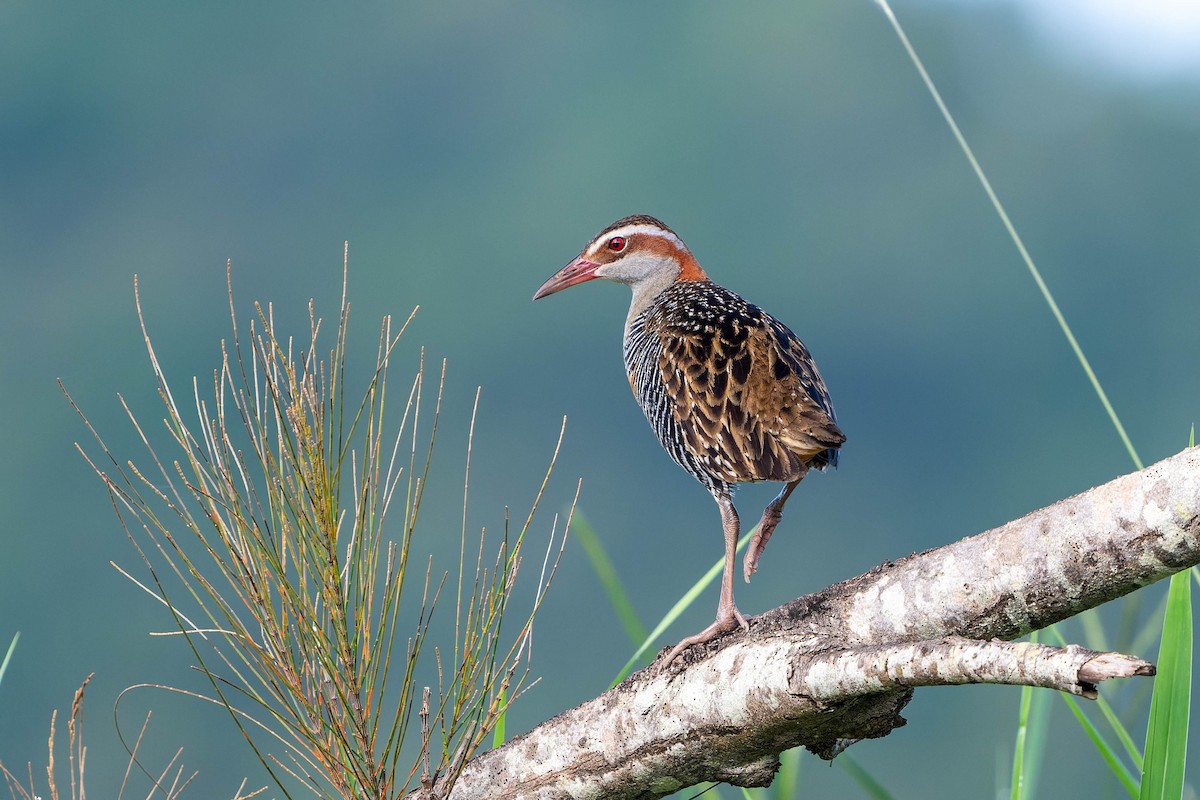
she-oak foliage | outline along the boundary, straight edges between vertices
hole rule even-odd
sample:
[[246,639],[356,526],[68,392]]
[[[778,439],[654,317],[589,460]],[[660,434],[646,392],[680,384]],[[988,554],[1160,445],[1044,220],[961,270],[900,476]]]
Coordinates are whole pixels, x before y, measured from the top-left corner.
[[[230,279],[231,345],[224,344],[208,395],[193,378],[194,410],[178,406],[147,331],[135,283],[139,321],[163,406],[170,443],[155,445],[152,434],[120,399],[149,457],[143,465],[118,460],[84,417],[104,457],[88,460],[106,486],[122,525],[145,563],[148,583],[126,574],[168,608],[209,687],[202,691],[168,689],[224,706],[284,796],[398,798],[412,789],[444,795],[529,682],[529,647],[533,621],[557,567],[565,539],[553,524],[530,611],[510,608],[529,529],[557,457],[557,446],[530,513],[514,536],[506,527],[489,560],[484,534],[469,542],[464,518],[457,579],[410,558],[435,441],[444,380],[439,380],[428,433],[420,431],[427,383],[422,353],[395,426],[387,380],[397,344],[416,311],[395,332],[389,317],[382,322],[373,372],[357,405],[347,400],[347,335],[349,316],[344,274],[340,315],[327,361],[319,356],[320,321],[310,301],[308,346],[297,352],[291,339],[277,335],[271,306],[256,305],[246,341],[239,334]],[[451,577],[455,608],[453,645],[428,648],[433,611],[446,590]],[[435,692],[426,686],[419,709],[415,700],[420,663],[437,672]],[[516,614],[517,631],[503,637],[502,622]],[[405,601],[416,610],[415,620],[402,620],[401,600]],[[151,775],[163,797],[175,796]]]

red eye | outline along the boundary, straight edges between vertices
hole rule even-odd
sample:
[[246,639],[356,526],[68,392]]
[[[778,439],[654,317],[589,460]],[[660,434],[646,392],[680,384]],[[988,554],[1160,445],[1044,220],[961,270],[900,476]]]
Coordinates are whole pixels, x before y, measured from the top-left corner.
[[610,250],[614,252],[620,252],[624,250],[627,243],[625,238],[618,236],[609,240],[607,245]]

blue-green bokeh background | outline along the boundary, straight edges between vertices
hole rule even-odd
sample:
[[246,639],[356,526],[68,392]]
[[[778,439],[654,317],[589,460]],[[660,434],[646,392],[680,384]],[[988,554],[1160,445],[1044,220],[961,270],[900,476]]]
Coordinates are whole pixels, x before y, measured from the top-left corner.
[[[230,258],[242,320],[257,299],[273,301],[280,325],[303,337],[309,297],[327,319],[337,316],[343,241],[349,240],[353,346],[372,354],[377,320],[422,306],[397,361],[449,361],[440,444],[418,547],[451,568],[461,523],[461,472],[474,387],[483,386],[473,465],[469,526],[498,528],[507,504],[524,517],[565,414],[567,438],[543,511],[563,511],[582,476],[581,507],[601,535],[644,621],[652,624],[720,553],[719,523],[711,498],[662,454],[628,393],[618,347],[628,295],[620,286],[591,284],[531,305],[531,292],[609,221],[636,211],[660,216],[684,237],[712,277],[783,318],[814,350],[848,436],[840,471],[804,482],[752,585],[738,587],[739,605],[753,614],[898,556],[977,532],[1131,469],[1130,461],[1017,255],[882,15],[872,3],[476,3],[450,2],[337,5],[13,2],[0,9],[0,376],[6,458],[0,459],[0,644],[21,630],[22,640],[0,691],[0,758],[11,769],[42,763],[47,722],[88,672],[89,791],[113,797],[125,762],[110,716],[118,690],[135,682],[188,683],[182,643],[146,635],[172,626],[166,613],[106,563],[139,569],[99,483],[72,446],[88,434],[54,384],[60,376],[120,457],[141,456],[115,395],[119,390],[148,421],[160,416],[131,298],[134,273],[157,351],[181,394],[212,372],[228,327],[224,263]],[[901,3],[898,12],[991,176],[1147,463],[1181,450],[1197,412],[1200,285],[1200,76],[1139,80],[1068,57],[1004,3]],[[969,687],[919,692],[905,729],[851,751],[900,797],[987,797],[1005,779],[1018,691]],[[538,633],[534,672],[544,677],[513,712],[509,731],[520,731],[603,690],[630,650],[578,545],[570,545]],[[218,710],[144,691],[122,708],[126,729],[153,706],[157,753],[185,746],[185,763],[202,771],[191,797],[228,797],[243,775],[264,778]],[[1117,796],[1118,787],[1060,704],[1043,784],[1045,796]],[[806,760],[803,797],[859,796],[844,773]],[[710,620],[715,590],[667,637],[673,640]],[[772,489],[752,486],[739,495],[744,518],[754,517]],[[1136,729],[1146,694],[1114,694]],[[1107,633],[1120,642],[1120,611],[1108,611]]]

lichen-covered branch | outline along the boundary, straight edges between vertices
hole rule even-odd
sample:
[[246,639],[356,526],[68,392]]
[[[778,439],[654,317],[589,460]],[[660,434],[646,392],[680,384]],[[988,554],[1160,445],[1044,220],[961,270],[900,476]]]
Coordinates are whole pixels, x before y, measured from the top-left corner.
[[1004,641],[1065,618],[1200,562],[1200,448],[1193,448],[1142,471],[1128,475],[977,536],[893,562],[752,619],[750,630],[686,652],[668,671],[651,666],[601,696],[560,715],[470,763],[447,797],[457,800],[477,798],[656,798],[705,780],[760,787],[771,782],[781,751],[801,744],[829,759],[851,741],[884,735],[904,723],[899,714],[916,686],[987,682],[1043,686],[1094,698],[1095,684],[1108,678],[1154,674],[1152,665],[1130,656]]
[[769,612],[759,618],[764,628],[809,626],[860,644],[921,640],[957,635],[980,639],[1012,639],[1080,613],[1200,563],[1200,448],[1190,448],[1168,459],[1056,503],[994,529],[927,552],[908,556]]
[[937,640],[859,648],[811,657],[799,682],[804,692],[815,701],[835,701],[851,696],[906,687],[984,683],[1026,685],[1053,689],[1095,699],[1097,683],[1109,678],[1154,674],[1154,666],[1142,659],[1115,653],[1102,653],[1073,645],[1061,648],[1025,642],[1015,643],[998,640],[982,641],[957,636]]
[[[778,766],[777,753],[800,744],[816,745],[821,752],[832,754],[848,740],[886,734],[895,724],[895,715],[911,687],[985,682],[1026,683],[1081,694],[1094,693],[1094,684],[1081,682],[1081,669],[1100,654],[1077,647],[1061,648],[998,641],[982,642],[956,637],[911,644],[811,653],[806,642],[783,637],[745,642],[725,649],[684,671],[645,675],[561,716],[476,761],[452,793],[452,798],[654,798],[702,781],[723,781],[745,786],[767,786]],[[1109,665],[1112,676],[1152,671],[1152,666],[1138,659],[1122,657]],[[847,699],[872,695],[872,703],[846,706]]]

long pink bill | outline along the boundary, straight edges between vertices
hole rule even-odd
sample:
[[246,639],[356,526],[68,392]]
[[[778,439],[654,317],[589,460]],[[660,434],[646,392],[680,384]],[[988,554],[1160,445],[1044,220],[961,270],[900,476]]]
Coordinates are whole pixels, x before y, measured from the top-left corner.
[[597,278],[595,271],[599,268],[600,264],[586,260],[581,257],[567,265],[551,277],[538,289],[533,298],[535,300],[560,291],[573,285]]

